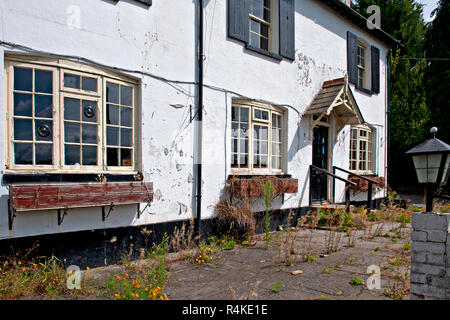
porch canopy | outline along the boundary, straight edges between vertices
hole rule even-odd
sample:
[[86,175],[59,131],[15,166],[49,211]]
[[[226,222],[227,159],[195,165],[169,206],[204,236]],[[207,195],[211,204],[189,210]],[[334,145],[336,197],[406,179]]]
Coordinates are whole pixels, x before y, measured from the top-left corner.
[[311,129],[315,127],[321,120],[324,116],[328,116],[332,113],[335,115],[337,132],[343,129],[344,126],[349,125],[362,124],[365,122],[346,79],[345,77],[324,82],[321,89],[305,112],[306,115],[316,115],[317,117],[312,124]]

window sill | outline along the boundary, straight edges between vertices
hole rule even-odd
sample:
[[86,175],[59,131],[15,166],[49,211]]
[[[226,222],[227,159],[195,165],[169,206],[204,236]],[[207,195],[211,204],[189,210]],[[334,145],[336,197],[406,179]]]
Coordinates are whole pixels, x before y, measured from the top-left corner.
[[280,61],[284,58],[283,57],[277,54],[261,49],[250,45],[246,43],[245,46],[245,48],[249,50],[266,56],[274,59],[278,61]]
[[373,94],[375,93],[370,90],[366,88],[358,86],[359,85],[355,85],[355,88],[360,91],[365,93],[371,96]]
[[[27,183],[74,183],[97,182],[100,174],[90,173],[20,173],[8,173],[8,172],[3,175],[2,184]],[[107,182],[126,182],[143,180],[141,176],[136,176],[140,173],[126,173],[120,174],[104,173],[103,175]]]

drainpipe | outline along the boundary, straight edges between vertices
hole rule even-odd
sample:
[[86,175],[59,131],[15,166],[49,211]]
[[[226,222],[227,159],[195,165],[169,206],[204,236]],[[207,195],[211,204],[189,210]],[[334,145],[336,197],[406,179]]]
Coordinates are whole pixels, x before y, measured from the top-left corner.
[[386,74],[387,72],[386,79],[386,135],[385,133],[386,139],[385,144],[386,152],[385,150],[386,155],[385,157],[386,161],[385,170],[385,197],[387,197],[387,191],[391,184],[391,135],[390,110],[389,106],[390,100],[389,94],[390,76],[390,62],[391,64],[389,51],[388,49],[386,56]]
[[203,107],[203,29],[203,0],[197,0],[197,15],[198,19],[197,30],[197,102],[195,117],[195,124],[196,144],[194,147],[194,163],[196,174],[195,185],[196,193],[195,197],[196,205],[195,204],[196,212],[194,227],[195,232],[199,237],[201,228],[202,179],[202,129]]

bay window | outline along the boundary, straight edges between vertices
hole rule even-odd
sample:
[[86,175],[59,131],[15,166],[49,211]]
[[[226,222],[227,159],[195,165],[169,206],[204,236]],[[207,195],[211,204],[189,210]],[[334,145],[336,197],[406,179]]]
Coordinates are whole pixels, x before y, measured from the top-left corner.
[[113,171],[134,171],[136,167],[136,106],[137,84],[132,79],[94,68],[74,63],[41,58],[31,59],[9,58],[5,64],[7,79],[7,123],[8,127],[7,144],[8,149],[6,165],[8,170],[42,170],[50,172],[76,171],[97,173]]
[[283,161],[283,114],[281,110],[276,109],[271,106],[255,105],[243,103],[234,103],[232,107],[232,141],[231,145],[232,151],[231,167],[233,172],[256,174],[281,174]]

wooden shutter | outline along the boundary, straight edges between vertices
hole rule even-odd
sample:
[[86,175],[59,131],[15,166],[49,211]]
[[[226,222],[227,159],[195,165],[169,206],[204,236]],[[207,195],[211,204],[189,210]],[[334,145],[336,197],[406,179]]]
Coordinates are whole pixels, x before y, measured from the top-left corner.
[[347,33],[347,69],[349,80],[349,82],[354,84],[357,85],[358,78],[357,65],[357,39],[356,35],[355,35],[349,31]]
[[249,4],[250,0],[228,0],[228,36],[235,39],[249,43]]
[[376,47],[372,46],[371,49],[371,64],[372,84],[371,88],[372,92],[377,93],[379,93],[380,89],[380,50]]
[[280,55],[289,59],[294,60],[295,58],[295,23],[294,19],[295,13],[295,9],[294,0],[280,0],[279,5],[279,17],[280,21],[279,25],[280,41]]

